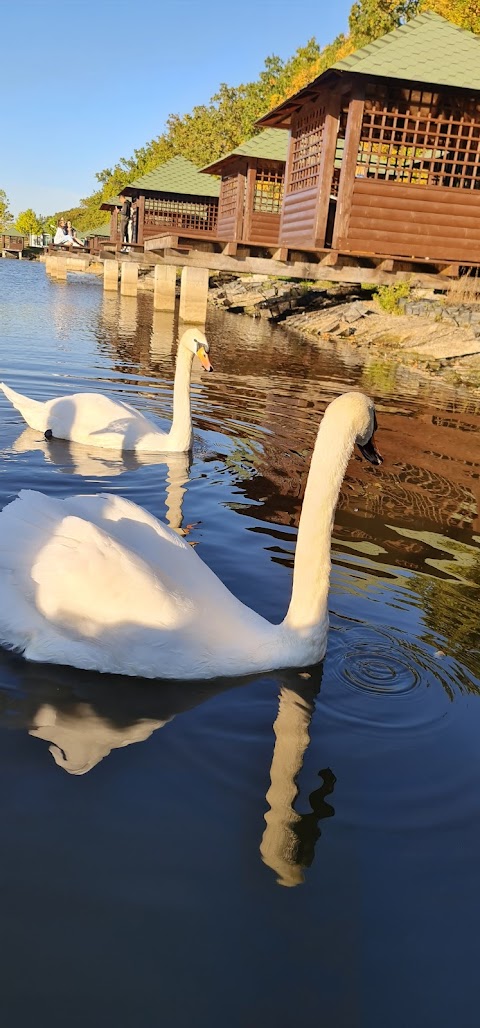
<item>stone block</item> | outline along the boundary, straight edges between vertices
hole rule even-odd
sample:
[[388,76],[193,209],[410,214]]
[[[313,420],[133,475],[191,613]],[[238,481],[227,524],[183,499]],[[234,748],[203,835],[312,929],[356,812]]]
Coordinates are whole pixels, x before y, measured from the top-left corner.
[[104,275],[104,290],[118,291],[119,267],[119,261],[112,259],[108,259],[104,261],[103,271]]
[[180,307],[179,315],[182,321],[192,324],[204,325],[206,320],[209,279],[209,272],[207,268],[185,267],[182,269],[181,282]]
[[176,267],[167,265],[156,265],[154,273],[154,309],[160,311],[167,312],[174,312],[175,308],[176,282]]
[[138,289],[138,264],[134,262],[124,261],[121,264],[121,294],[124,296],[136,296]]

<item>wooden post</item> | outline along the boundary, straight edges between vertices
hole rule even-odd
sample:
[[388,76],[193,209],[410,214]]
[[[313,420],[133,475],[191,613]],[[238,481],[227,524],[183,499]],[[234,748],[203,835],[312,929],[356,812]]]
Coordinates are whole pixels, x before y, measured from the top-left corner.
[[118,290],[118,280],[119,264],[118,260],[108,259],[104,261],[104,290]]
[[180,307],[179,315],[182,321],[201,325],[205,324],[207,311],[207,304],[209,280],[209,268],[189,267],[182,267],[181,282]]
[[137,236],[136,243],[143,245],[144,239],[145,208],[145,195],[141,194],[138,198],[137,203]]
[[333,249],[345,249],[348,236],[348,228],[355,178],[364,109],[364,84],[359,82],[354,86],[349,107],[346,131],[344,154],[340,176],[338,197],[332,244]]
[[255,186],[257,170],[257,160],[253,159],[247,171],[245,197],[242,240],[249,241],[251,237],[251,228],[253,209]]
[[318,187],[318,197],[314,232],[315,244],[319,249],[324,248],[325,242],[335,158],[340,110],[341,96],[329,91],[326,102],[326,112],[323,135],[323,140]]
[[160,311],[169,312],[173,312],[175,308],[176,270],[175,266],[165,265],[156,265],[154,273],[154,309]]
[[126,296],[136,296],[138,289],[138,263],[123,261],[121,264],[121,295]]

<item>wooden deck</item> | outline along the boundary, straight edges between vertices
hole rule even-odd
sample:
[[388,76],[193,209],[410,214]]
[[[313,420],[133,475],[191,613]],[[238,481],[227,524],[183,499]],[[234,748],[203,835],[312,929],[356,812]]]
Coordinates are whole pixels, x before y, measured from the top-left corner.
[[[145,254],[156,258],[156,262],[168,265],[200,267],[237,274],[260,274],[311,281],[327,281],[378,285],[391,284],[396,281],[407,281],[414,287],[444,289],[447,279],[458,277],[462,266],[458,262],[409,260],[386,253],[374,255],[363,250],[344,252],[326,249],[313,252],[274,246],[268,248],[217,240],[209,243],[203,240],[201,246],[187,237],[162,235],[145,240]],[[480,262],[470,264],[471,269],[480,267]]]

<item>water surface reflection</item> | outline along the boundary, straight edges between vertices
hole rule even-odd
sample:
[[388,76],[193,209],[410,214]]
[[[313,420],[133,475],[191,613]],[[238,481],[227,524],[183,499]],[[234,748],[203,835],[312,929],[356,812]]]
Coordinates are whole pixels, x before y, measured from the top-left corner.
[[[472,400],[372,359],[367,364],[347,345],[305,343],[277,328],[213,311],[207,326],[215,375],[193,374],[192,389],[194,440],[191,468],[116,460],[38,441],[31,452],[18,438],[24,425],[0,396],[0,504],[24,486],[54,495],[117,490],[163,519],[167,505],[202,557],[239,598],[275,622],[283,618],[288,601],[298,519],[313,442],[324,405],[343,388],[362,387],[375,396],[384,464],[379,475],[359,460],[350,461],[334,525],[330,639],[324,666],[305,678],[280,673],[243,682],[184,684],[134,682],[30,665],[11,655],[0,653],[1,812],[3,829],[2,949],[4,1010],[11,1023],[47,1023],[52,1011],[78,1025],[95,1018],[110,1025],[170,1023],[182,1028],[217,1025],[289,1028],[299,1020],[332,1028],[401,1028],[410,1023],[441,1028],[477,1028],[476,945],[480,907],[478,868],[480,857],[479,539],[480,410]],[[40,398],[94,388],[122,398],[155,418],[170,418],[176,330],[171,320],[154,316],[151,295],[140,295],[134,308],[102,293],[101,283],[78,276],[66,285],[47,281],[40,266],[13,267],[1,261],[3,376],[15,389]]]

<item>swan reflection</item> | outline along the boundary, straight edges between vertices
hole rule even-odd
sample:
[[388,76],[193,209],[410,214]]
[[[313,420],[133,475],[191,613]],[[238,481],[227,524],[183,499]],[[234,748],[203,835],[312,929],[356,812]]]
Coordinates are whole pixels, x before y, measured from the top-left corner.
[[304,883],[304,871],[313,861],[315,845],[321,833],[318,824],[319,820],[333,816],[335,810],[324,798],[333,792],[336,778],[329,768],[317,772],[323,780],[323,785],[309,795],[311,810],[308,814],[300,814],[294,809],[299,792],[297,782],[310,741],[309,729],[315,706],[315,699],[320,687],[319,681],[301,687],[281,686],[278,713],[273,727],[275,743],[270,772],[271,783],[266,798],[269,808],[265,815],[266,826],[259,850],[264,863],[276,873],[278,884],[289,887]]
[[[92,770],[114,750],[145,741],[179,715],[230,689],[252,684],[252,679],[233,679],[194,683],[164,682],[161,687],[138,679],[133,686],[130,680],[108,675],[100,683],[97,675],[66,669],[26,665],[13,655],[6,654],[1,656],[7,672],[12,664],[18,688],[12,693],[7,690],[0,692],[0,724],[25,728],[31,736],[49,744],[48,748],[57,766],[69,774],[80,776]],[[319,821],[333,816],[335,810],[327,799],[333,792],[336,779],[330,768],[317,772],[323,783],[309,795],[310,811],[302,814],[295,809],[299,796],[298,779],[310,740],[309,730],[320,682],[318,668],[313,679],[307,682],[295,672],[283,674],[277,716],[273,726],[275,741],[270,771],[270,785],[266,794],[268,807],[260,850],[261,859],[275,874],[278,885],[295,886],[304,882],[304,872],[313,862],[316,843],[320,836]]]
[[178,534],[186,534],[182,529],[182,503],[189,477],[191,465],[191,456],[188,452],[170,453],[158,453],[106,450],[55,438],[47,441],[42,434],[32,428],[26,428],[11,445],[14,453],[41,452],[47,462],[55,465],[61,474],[76,474],[88,478],[116,477],[126,472],[134,471],[139,468],[153,465],[166,467],[166,521]]

